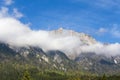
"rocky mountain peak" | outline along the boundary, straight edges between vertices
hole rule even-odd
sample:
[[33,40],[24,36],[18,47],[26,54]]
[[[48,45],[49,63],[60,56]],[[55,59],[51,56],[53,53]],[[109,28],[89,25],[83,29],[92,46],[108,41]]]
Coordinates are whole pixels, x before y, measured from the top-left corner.
[[79,42],[80,41],[84,44],[90,45],[93,44],[97,43],[97,41],[89,35],[84,33],[76,32],[72,30],[63,29],[62,27],[57,30],[50,31],[50,35],[57,38],[71,37],[74,37],[79,38]]

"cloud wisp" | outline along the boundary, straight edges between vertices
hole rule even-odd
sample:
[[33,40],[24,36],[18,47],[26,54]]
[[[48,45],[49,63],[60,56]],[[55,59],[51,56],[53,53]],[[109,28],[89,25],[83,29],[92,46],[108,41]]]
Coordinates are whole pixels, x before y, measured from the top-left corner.
[[112,36],[114,38],[118,38],[119,40],[120,36],[120,32],[119,25],[117,24],[113,24],[112,26],[108,26],[111,28],[106,28],[102,27],[97,30],[96,31],[97,34],[99,35],[103,35],[107,34]]
[[12,4],[13,2],[13,0],[4,0],[6,6],[7,5],[8,6]]
[[120,4],[119,6],[120,1],[118,0],[91,0],[89,3],[89,0],[75,0],[71,2],[82,2],[92,6],[101,7],[99,8],[109,9],[115,7],[116,7],[120,8]]
[[15,16],[17,18],[22,18],[23,16],[24,15],[20,12],[19,12],[17,8],[14,8],[13,11],[13,16]]

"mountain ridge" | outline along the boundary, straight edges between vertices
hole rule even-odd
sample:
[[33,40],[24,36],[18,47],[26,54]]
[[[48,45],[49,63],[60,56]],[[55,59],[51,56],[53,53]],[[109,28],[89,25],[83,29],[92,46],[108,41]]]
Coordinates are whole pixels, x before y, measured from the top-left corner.
[[[66,53],[60,50],[51,50],[45,51],[41,48],[38,46],[26,46],[20,47],[1,42],[0,45],[0,59],[1,59],[0,63],[8,62],[12,63],[10,62],[23,64],[27,64],[34,65],[44,70],[47,69],[53,70],[68,71],[80,71],[93,73],[102,74],[104,73],[109,74],[115,74],[119,72],[120,70],[119,65],[120,67],[120,57],[119,55],[115,56],[109,56],[111,57],[102,54],[98,54],[93,52],[82,52],[76,56],[76,54],[75,53],[70,56],[75,57],[73,58],[69,57]],[[56,33],[54,37],[57,36],[58,36],[59,32],[61,34],[62,30],[61,32],[62,29],[58,29],[60,30],[50,32],[51,34]],[[92,44],[85,44],[81,46],[91,46]],[[96,40],[93,44],[96,44],[97,41]],[[68,33],[70,32],[66,30]],[[80,34],[77,35],[79,37]],[[60,34],[59,36],[61,37]],[[88,35],[83,35],[86,36]],[[75,35],[76,36],[76,32]],[[71,35],[70,33],[69,35]],[[94,41],[94,39],[92,40]],[[83,36],[82,37],[83,39]],[[91,37],[90,38],[91,40]]]

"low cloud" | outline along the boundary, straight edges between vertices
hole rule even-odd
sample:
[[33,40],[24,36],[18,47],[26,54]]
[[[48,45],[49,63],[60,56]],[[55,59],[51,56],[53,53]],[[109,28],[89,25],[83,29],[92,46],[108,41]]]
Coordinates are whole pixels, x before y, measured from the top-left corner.
[[[73,55],[77,56],[81,53],[88,52],[93,52],[97,54],[112,55],[110,56],[120,55],[120,51],[119,53],[120,48],[120,44],[118,43],[105,45],[101,43],[97,42],[98,43],[89,44],[89,45],[85,43],[92,43],[93,40],[88,36],[86,35],[81,34],[81,38],[77,36],[76,37],[77,33],[74,33],[74,35],[73,35],[73,31],[62,30],[62,29],[57,30],[53,31],[35,30],[30,29],[29,25],[25,24],[24,24],[20,21],[19,21],[18,17],[21,17],[21,15],[17,17],[14,17],[17,15],[13,15],[15,16],[9,14],[9,9],[5,7],[2,7],[1,11],[0,9],[0,42],[8,43],[8,44],[19,47],[28,46],[37,46],[41,48],[46,51],[49,50],[60,50],[66,53],[66,55]],[[12,12],[18,14],[16,9]],[[104,29],[99,30],[102,32],[104,32]]]
[[71,49],[78,46],[80,43],[81,45],[81,43],[78,37],[72,36],[68,36],[58,37],[58,35],[55,35],[53,31],[53,33],[49,31],[40,30],[36,31],[32,30],[28,27],[29,26],[22,23],[16,19],[14,18],[9,17],[7,18],[0,18],[0,41],[3,42],[13,45],[20,47],[25,46],[38,46],[46,50],[66,50]]
[[36,30],[31,30],[28,25],[22,23],[18,20],[14,18],[7,18],[3,17],[5,18],[0,18],[0,41],[3,42],[16,46],[20,47],[25,46],[37,46],[44,49],[45,50],[60,50],[64,52],[69,56],[69,55],[73,55],[76,54],[76,56],[80,54],[81,53],[92,52],[98,54],[110,55],[113,56],[118,55],[120,54],[119,49],[120,51],[120,45],[119,43],[111,44],[107,44],[107,45],[100,43],[99,42],[91,45],[83,45],[83,43],[80,39],[79,37],[68,35],[65,33],[59,34],[60,32],[57,34],[55,34],[55,32],[41,30],[35,31]]
[[98,43],[93,45],[87,46],[81,46],[80,49],[81,53],[89,53],[89,52],[98,54],[102,54],[108,56],[113,56],[120,55],[120,51],[119,53],[120,48],[120,44],[118,43],[110,44],[106,44]]

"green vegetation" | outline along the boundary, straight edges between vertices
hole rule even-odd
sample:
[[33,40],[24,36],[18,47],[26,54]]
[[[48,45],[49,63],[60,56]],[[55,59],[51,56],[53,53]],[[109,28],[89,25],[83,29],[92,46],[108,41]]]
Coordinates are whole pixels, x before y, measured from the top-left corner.
[[116,75],[111,76],[105,75],[105,74],[101,76],[98,76],[94,74],[88,74],[90,73],[86,74],[88,73],[76,72],[72,71],[66,72],[54,70],[45,70],[44,68],[44,70],[39,67],[29,65],[25,64],[27,65],[23,64],[25,65],[18,64],[2,63],[0,65],[0,80],[118,80],[120,79],[120,75],[114,76]]
[[20,80],[31,80],[30,73],[26,70],[23,75],[22,79]]

